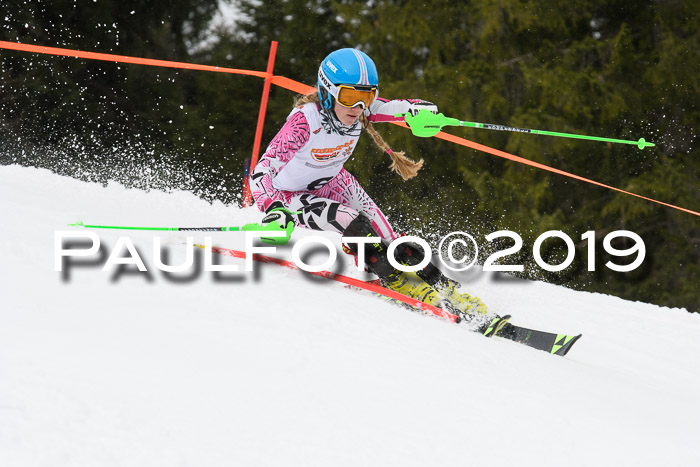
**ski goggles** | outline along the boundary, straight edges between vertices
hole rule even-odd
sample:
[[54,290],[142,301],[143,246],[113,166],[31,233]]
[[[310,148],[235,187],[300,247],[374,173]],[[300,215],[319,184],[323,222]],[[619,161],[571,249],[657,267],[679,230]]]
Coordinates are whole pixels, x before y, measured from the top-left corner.
[[366,110],[376,98],[378,93],[377,86],[359,85],[338,85],[336,100],[340,105],[347,108],[351,108],[362,104]]

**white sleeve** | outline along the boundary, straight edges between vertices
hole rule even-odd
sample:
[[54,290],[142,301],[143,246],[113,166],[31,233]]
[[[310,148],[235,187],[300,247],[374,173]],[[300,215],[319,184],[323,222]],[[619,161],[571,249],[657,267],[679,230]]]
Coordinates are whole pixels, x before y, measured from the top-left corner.
[[404,120],[403,116],[399,117],[394,116],[397,114],[403,114],[407,113],[411,105],[415,103],[422,103],[431,104],[427,101],[416,99],[401,99],[389,100],[381,98],[378,98],[370,105],[368,118],[370,122],[381,122],[402,121]]

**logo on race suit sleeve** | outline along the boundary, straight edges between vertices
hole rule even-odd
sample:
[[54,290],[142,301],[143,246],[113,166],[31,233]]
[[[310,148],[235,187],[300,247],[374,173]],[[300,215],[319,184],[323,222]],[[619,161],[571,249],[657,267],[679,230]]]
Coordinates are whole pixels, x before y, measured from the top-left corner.
[[348,142],[341,145],[333,148],[313,149],[311,151],[311,155],[314,160],[320,162],[329,161],[342,156],[350,156],[354,142],[354,138]]

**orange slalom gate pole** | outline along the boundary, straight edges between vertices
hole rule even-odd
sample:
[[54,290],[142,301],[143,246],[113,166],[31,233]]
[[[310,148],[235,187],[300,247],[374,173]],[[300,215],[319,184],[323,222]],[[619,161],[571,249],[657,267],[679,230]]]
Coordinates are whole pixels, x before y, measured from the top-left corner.
[[249,178],[246,174],[253,170],[257,164],[259,155],[266,111],[270,88],[273,75],[274,64],[278,42],[272,40],[270,49],[267,68],[265,75],[264,84],[256,130],[255,138],[250,163],[249,170],[244,171],[243,204],[244,208],[252,205],[252,195],[249,183]]
[[126,63],[142,65],[192,70],[207,71],[247,75],[259,77],[266,76],[263,72],[197,64],[185,62],[181,62],[142,58],[138,57],[93,52],[89,52],[69,49],[50,47],[4,41],[0,41],[0,49],[4,49],[50,55],[87,59],[104,61],[116,63]]
[[[269,83],[300,94],[307,94],[315,92],[315,88],[282,76],[272,76],[272,69],[269,62],[267,73],[257,71],[236,69],[180,62],[149,59],[111,54],[98,53],[10,42],[0,40],[0,49],[6,49],[27,52],[61,56],[154,66],[247,75],[264,78],[266,87],[269,92]],[[561,175],[633,196],[694,215],[700,216],[700,211],[695,211],[630,192],[535,162],[446,133],[440,131],[435,137],[496,156]],[[273,46],[276,50],[276,41],[271,46],[271,56],[274,60]],[[393,123],[408,128],[404,122],[391,122]],[[266,105],[266,95],[264,106],[261,102],[261,111]],[[259,121],[260,140],[262,126]],[[248,196],[252,198],[248,187]],[[256,153],[259,152],[259,141]],[[249,183],[246,176],[245,184]],[[257,153],[254,161],[257,163]]]

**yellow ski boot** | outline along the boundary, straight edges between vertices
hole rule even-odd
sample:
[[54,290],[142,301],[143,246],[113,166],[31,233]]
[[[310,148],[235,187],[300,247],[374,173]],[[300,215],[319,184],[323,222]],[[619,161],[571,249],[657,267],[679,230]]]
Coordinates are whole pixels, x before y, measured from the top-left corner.
[[483,334],[488,337],[497,334],[510,319],[510,315],[501,317],[489,313],[485,304],[477,297],[473,297],[465,293],[460,293],[456,291],[460,284],[444,277],[436,284],[435,288],[419,277],[415,273],[397,272],[383,280],[384,286],[390,289],[421,301],[446,310],[457,315],[462,322],[469,323],[470,329]]
[[399,272],[401,273],[391,275],[386,278],[384,286],[390,289],[434,306],[440,307],[442,299],[436,290],[423,280],[418,277],[413,273]]
[[435,286],[435,290],[456,309],[465,314],[475,316],[486,316],[488,313],[488,308],[480,298],[466,293],[456,291],[461,285],[457,282],[443,276]]
[[498,334],[510,319],[510,314],[502,317],[489,312],[488,308],[479,297],[473,296],[466,293],[461,293],[456,290],[461,286],[458,282],[454,281],[443,276],[434,287],[441,295],[446,300],[457,310],[457,314],[464,319],[465,322],[469,323],[471,330],[481,333],[488,337]]

